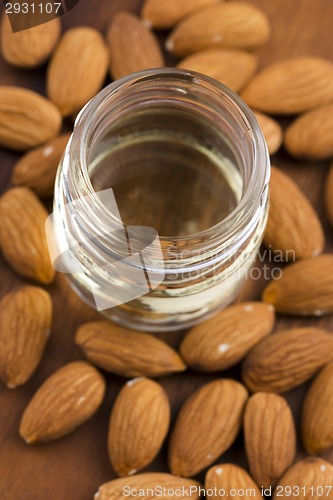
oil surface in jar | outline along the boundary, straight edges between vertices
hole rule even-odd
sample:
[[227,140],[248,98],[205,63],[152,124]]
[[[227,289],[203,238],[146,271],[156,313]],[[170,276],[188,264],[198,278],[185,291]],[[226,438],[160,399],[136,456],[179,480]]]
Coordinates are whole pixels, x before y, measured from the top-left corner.
[[237,205],[241,196],[242,184],[240,173],[229,160],[222,159],[213,152],[191,141],[185,137],[180,137],[160,132],[124,138],[97,158],[91,166],[91,180],[96,191],[112,188],[114,192],[119,211],[123,222],[128,225],[148,226],[156,229],[160,236],[188,236],[210,228],[225,218]]

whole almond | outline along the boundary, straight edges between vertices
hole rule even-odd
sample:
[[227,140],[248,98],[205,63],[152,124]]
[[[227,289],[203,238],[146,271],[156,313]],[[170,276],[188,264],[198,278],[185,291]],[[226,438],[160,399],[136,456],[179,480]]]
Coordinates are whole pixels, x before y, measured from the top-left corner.
[[34,68],[39,66],[45,62],[51,54],[61,34],[61,23],[58,17],[46,23],[14,33],[13,32],[9,22],[8,15],[3,14],[1,25],[1,50],[3,58],[6,62],[15,66],[26,68]]
[[286,392],[300,385],[312,377],[320,368],[333,359],[333,335],[323,330],[310,328],[297,328],[276,333],[265,338],[253,349],[245,360],[242,369],[243,379],[247,387],[253,392],[266,391],[280,393]]
[[257,302],[237,304],[227,308],[218,315],[203,323],[193,328],[185,337],[180,347],[180,351],[187,364],[194,369],[202,371],[212,372],[226,369],[238,363],[258,342],[272,331],[275,319],[274,308],[270,307],[263,303]]
[[69,30],[65,33],[56,49],[48,67],[47,80],[47,90],[49,98],[53,101],[60,110],[63,116],[68,116],[77,112],[101,89],[106,76],[109,60],[109,52],[102,36],[97,30],[89,27],[77,27]]
[[[262,496],[258,487],[246,471],[238,466],[233,464],[221,463],[223,464],[216,465],[208,470],[205,480],[205,489],[219,492],[217,491],[223,490],[226,497],[231,497],[237,500],[244,499],[244,494],[241,494],[246,491],[248,495],[252,498],[262,499]],[[220,494],[214,494],[210,497],[217,498],[221,498]]]
[[317,376],[312,384],[304,402],[302,416],[302,429],[303,445],[309,454],[319,454],[333,446],[333,363],[326,365]]
[[168,2],[162,2],[159,0],[145,0],[141,14],[142,17],[146,25],[158,29],[164,29],[171,28],[181,20],[193,12],[209,5],[218,3],[222,0],[168,0]]
[[169,448],[169,468],[175,474],[186,477],[195,475],[210,465],[233,444],[240,430],[242,421],[244,407],[248,398],[248,394],[244,386],[234,380],[220,379],[205,385],[198,390],[186,401],[177,417],[170,439]]
[[281,278],[277,280],[273,280],[265,289],[263,293],[263,300],[273,305],[277,311],[286,314],[308,316],[320,316],[333,313],[333,275],[331,271],[333,268],[333,255],[325,254],[318,257],[303,260],[289,266],[283,270]]
[[1,249],[3,254],[7,261],[19,275],[32,279],[44,284],[48,284],[52,282],[55,276],[55,272],[50,261],[45,232],[45,222],[48,216],[47,211],[32,191],[24,187],[19,187],[8,190],[0,199],[0,233]]
[[304,158],[318,160],[326,159],[333,156],[333,104],[328,104],[305,113],[294,121],[286,130],[284,144],[288,152],[293,156],[297,158]]
[[78,329],[76,336],[76,342],[83,350],[88,360],[103,369],[121,376],[130,377],[136,377],[141,376],[154,377],[166,375],[171,373],[184,371],[187,367],[176,351],[165,343],[154,336],[123,328],[107,321],[98,321],[85,324]]
[[62,119],[59,110],[49,101],[40,95],[30,90],[17,87],[5,86],[0,86],[0,146],[7,148],[24,151],[40,145],[51,139],[57,135],[61,127]]
[[247,457],[251,473],[257,484],[261,487],[268,488],[275,485],[284,473],[292,464],[294,460],[296,452],[296,431],[292,413],[285,399],[275,394],[262,392],[254,395],[249,399],[246,407],[244,417],[244,437]]
[[325,238],[323,229],[320,221],[314,209],[306,197],[297,185],[292,179],[277,168],[273,167],[271,172],[270,189],[270,204],[268,220],[264,236],[264,244],[270,249],[277,253],[286,261],[291,261],[316,256],[322,253],[325,243]]
[[25,186],[33,190],[39,197],[46,198],[53,196],[56,175],[59,163],[64,153],[65,149],[71,134],[64,134],[50,141],[44,145],[25,154],[16,164],[12,173],[11,181],[14,186]]
[[141,20],[134,15],[128,12],[119,12],[113,19],[108,31],[107,38],[110,49],[110,67],[111,75],[115,80],[141,70],[156,68],[165,66],[164,59],[158,42],[154,34],[145,26]]
[[333,466],[321,459],[317,458],[306,458],[306,459],[298,462],[289,469],[279,482],[276,488],[273,496],[273,500],[277,500],[280,498],[290,498],[290,491],[301,492],[301,498],[304,500],[321,500],[325,496],[331,499],[331,490],[333,482]]
[[263,112],[275,114],[296,114],[309,110],[333,100],[333,62],[315,57],[296,57],[298,58],[286,59],[269,65],[256,75],[254,77],[243,91],[241,96],[249,106]]
[[326,181],[325,188],[325,204],[327,215],[332,226],[333,226],[333,164],[332,164],[329,171]]
[[99,489],[95,496],[95,500],[125,500],[125,498],[137,498],[137,494],[131,492],[141,491],[140,499],[147,500],[161,497],[160,491],[163,491],[163,498],[166,500],[174,500],[174,496],[171,492],[178,491],[177,499],[184,500],[188,498],[195,500],[200,499],[199,490],[200,484],[192,479],[186,479],[165,473],[155,472],[137,474],[130,477],[118,478],[102,485]]
[[257,111],[254,111],[254,114],[264,135],[265,140],[268,148],[269,154],[272,155],[278,151],[282,143],[283,139],[283,134],[282,129],[278,122],[269,116]]
[[0,304],[0,378],[10,389],[24,384],[31,376],[40,362],[47,342],[50,331],[52,318],[52,303],[49,294],[41,288],[28,286],[22,288],[16,292],[6,295],[2,300]]
[[270,25],[268,20],[264,13],[256,7],[242,2],[234,1],[233,2],[221,3],[207,7],[196,12],[186,18],[178,24],[169,37],[166,44],[166,48],[171,52],[181,56],[212,48],[223,48],[254,49],[264,44],[268,40],[270,33]]
[[35,394],[28,405],[23,414],[20,426],[20,436],[29,444],[54,440],[68,434],[91,417],[97,410],[101,404],[105,393],[105,383],[103,378],[96,369],[86,363],[80,361],[71,363],[59,369],[45,381]]
[[253,55],[245,51],[234,49],[209,49],[194,54],[182,60],[177,67],[201,73],[219,81],[237,93],[244,86],[253,75],[257,66],[257,58]]
[[160,449],[169,429],[170,419],[170,407],[168,398],[162,386],[151,380],[144,378],[137,378],[127,382],[120,392],[113,407],[110,420],[108,439],[108,447],[110,459],[114,470],[120,476],[133,474],[145,467],[154,459]]

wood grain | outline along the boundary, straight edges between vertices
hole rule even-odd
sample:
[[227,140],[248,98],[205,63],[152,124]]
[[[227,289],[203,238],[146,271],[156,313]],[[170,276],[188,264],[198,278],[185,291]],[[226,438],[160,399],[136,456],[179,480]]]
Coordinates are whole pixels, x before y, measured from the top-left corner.
[[[52,333],[43,361],[29,383],[14,392],[0,386],[0,500],[80,500],[91,499],[100,484],[115,477],[110,465],[107,452],[107,427],[111,406],[124,380],[114,376],[107,376],[108,386],[107,395],[101,410],[87,423],[70,435],[54,443],[30,448],[19,438],[18,429],[22,412],[36,389],[55,369],[72,360],[81,359],[82,355],[73,342],[74,333],[80,324],[97,318],[97,314],[81,303],[70,289],[63,276],[59,275],[55,283],[48,288],[52,296],[55,312]],[[263,8],[273,24],[273,34],[268,44],[260,50],[260,63],[262,67],[269,62],[296,55],[312,54],[333,59],[332,42],[333,0],[252,0],[248,2]],[[332,231],[325,216],[323,204],[323,185],[328,166],[327,162],[302,164],[292,160],[286,153],[282,152],[273,157],[273,163],[279,166],[298,182],[315,206],[324,224],[327,237],[326,251],[333,251]],[[88,25],[95,26],[105,33],[107,24],[118,10],[124,9],[139,12],[141,0],[81,0],[77,7],[63,18],[64,29],[78,25]],[[183,402],[196,388],[215,377],[189,371],[178,376],[163,378],[162,383],[170,398],[174,417]],[[0,83],[23,86],[45,93],[45,68],[29,71],[10,68],[0,59]],[[19,155],[6,151],[0,151],[0,191],[4,192],[8,188],[11,171]],[[278,330],[299,325],[314,325],[333,330],[333,319],[328,317],[318,320],[304,320],[280,318],[276,326]],[[21,283],[0,257],[0,297]],[[263,279],[246,283],[239,299],[258,299],[265,283]],[[230,452],[223,456],[223,461],[234,461],[241,465],[246,465],[242,441],[240,437]],[[307,387],[303,386],[287,395],[295,416],[299,420],[300,407]],[[165,446],[148,470],[167,470]],[[179,332],[160,335],[176,347],[182,336]],[[226,372],[227,376],[239,376],[239,368]],[[333,461],[332,454],[327,454],[329,458]],[[175,61],[169,58],[169,65]],[[304,453],[300,448],[300,456]]]

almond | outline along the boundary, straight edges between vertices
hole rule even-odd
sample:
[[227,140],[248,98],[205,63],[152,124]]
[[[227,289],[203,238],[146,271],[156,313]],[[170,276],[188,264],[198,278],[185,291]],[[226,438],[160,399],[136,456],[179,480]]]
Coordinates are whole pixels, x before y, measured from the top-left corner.
[[137,498],[137,492],[141,491],[140,498],[144,500],[154,499],[162,496],[160,495],[162,490],[164,500],[174,500],[175,496],[172,492],[178,491],[177,498],[181,500],[189,498],[196,500],[200,497],[199,492],[200,484],[192,479],[186,479],[171,475],[172,474],[151,472],[135,475],[131,477],[119,478],[104,484],[100,487],[94,498],[96,500],[125,500],[125,498]]
[[291,390],[311,378],[320,368],[333,359],[333,336],[326,331],[315,328],[296,328],[290,330],[282,331],[267,337],[263,340],[253,349],[245,360],[242,367],[243,379],[246,385],[252,392],[266,391],[281,393]]
[[253,75],[257,66],[257,58],[253,55],[247,52],[241,50],[213,49],[202,51],[187,57],[178,64],[178,68],[194,71],[203,74],[221,82],[232,90],[238,92],[248,81]]
[[[262,496],[257,485],[254,482],[245,470],[233,464],[222,463],[209,469],[206,475],[205,482],[205,489],[213,491],[224,491],[224,496],[229,497],[239,500],[244,499],[244,491],[252,498],[262,499]],[[218,493],[210,496],[216,498],[222,498]]]
[[222,0],[168,0],[168,2],[162,2],[159,0],[145,0],[141,15],[146,25],[158,29],[164,29],[171,28],[182,19],[195,11],[203,8],[209,5],[218,3]]
[[281,278],[277,280],[273,280],[265,289],[263,295],[263,300],[273,305],[278,312],[291,315],[314,316],[320,316],[333,313],[333,275],[331,271],[333,268],[333,255],[326,254],[317,257],[292,264],[283,270]]
[[186,477],[195,475],[210,465],[233,444],[240,430],[242,421],[244,407],[248,396],[246,389],[239,383],[233,380],[225,379],[220,379],[205,385],[195,392],[184,404],[177,418],[170,438],[169,449],[169,468],[175,474]]
[[270,155],[272,155],[278,151],[282,143],[283,139],[283,134],[282,129],[278,122],[269,116],[257,111],[253,111],[256,118],[263,133],[268,149]]
[[289,406],[284,398],[275,394],[262,392],[254,395],[249,399],[245,410],[244,421],[244,433],[246,452],[251,473],[257,484],[261,487],[268,488],[275,485],[276,483],[293,462],[296,454],[296,430],[292,414]]
[[47,90],[49,98],[53,101],[60,110],[63,116],[68,116],[77,112],[101,89],[106,76],[109,60],[109,52],[101,34],[95,29],[88,27],[76,27],[67,31],[61,40],[49,64],[47,76]]
[[332,226],[333,226],[333,164],[332,164],[329,171],[326,182],[325,189],[325,203],[327,215]]
[[0,304],[0,379],[10,388],[14,388],[27,382],[40,362],[47,342],[51,326],[52,316],[52,303],[49,294],[40,288],[28,286],[22,288],[16,292],[6,295],[2,300]]
[[25,186],[33,190],[39,197],[46,198],[53,196],[56,175],[59,163],[64,153],[67,144],[70,138],[70,134],[64,134],[50,141],[44,145],[29,152],[22,157],[16,164],[13,171],[11,180],[13,185],[18,186]]
[[61,115],[57,108],[49,101],[40,95],[30,90],[16,87],[6,86],[0,86],[0,146],[7,148],[24,151],[42,144],[51,139],[58,134],[61,127],[62,120]]
[[284,145],[289,153],[296,158],[302,158],[318,160],[326,159],[333,156],[333,104],[329,104],[315,109],[305,113],[294,121],[286,130]]
[[52,282],[55,276],[55,272],[52,266],[48,251],[45,232],[45,222],[48,216],[47,212],[34,193],[27,188],[23,187],[9,189],[0,199],[0,235],[1,247],[3,254],[7,261],[19,275],[32,279],[44,284],[48,284]]
[[226,48],[253,49],[262,45],[268,40],[270,33],[270,25],[268,20],[264,13],[254,6],[241,2],[234,1],[210,6],[192,14],[178,24],[169,37],[166,44],[166,48],[171,52],[181,56],[212,48]]
[[300,461],[290,468],[279,482],[276,488],[273,496],[273,500],[281,498],[291,498],[290,492],[294,491],[295,493],[299,491],[303,500],[320,500],[325,496],[330,499],[333,480],[333,467],[327,462],[318,458],[307,458],[307,459]]
[[185,337],[180,347],[180,351],[186,362],[192,368],[197,370],[211,372],[224,370],[236,364],[263,338],[270,333],[273,327],[275,318],[274,309],[263,303],[257,302],[251,303],[240,303],[227,308],[218,315],[203,323],[193,328]]
[[302,427],[303,445],[309,454],[319,454],[333,446],[333,364],[331,363],[324,368],[317,376],[312,384],[304,402],[302,418]]
[[15,66],[26,68],[34,68],[43,64],[50,56],[61,34],[61,23],[58,17],[46,23],[14,33],[11,28],[7,14],[3,14],[1,25],[1,44],[2,56],[6,62]]
[[323,251],[325,243],[325,238],[323,229],[320,221],[314,209],[306,197],[294,181],[277,168],[273,167],[271,172],[270,189],[270,204],[268,220],[264,237],[264,244],[269,248],[278,253],[285,261],[306,258],[319,255]]
[[129,12],[120,12],[114,18],[106,36],[110,47],[111,61],[110,71],[112,76],[115,80],[136,72],[143,70],[161,67],[165,66],[164,59],[158,42],[154,34],[147,28],[146,28],[141,20]]
[[114,470],[119,475],[132,475],[149,464],[157,455],[168,432],[170,420],[170,407],[168,398],[162,387],[154,381],[143,378],[137,378],[127,382],[120,392],[113,407],[110,420],[108,439],[109,456]]
[[333,63],[327,60],[314,57],[299,57],[297,58],[287,59],[274,63],[267,67],[257,74],[243,91],[241,96],[250,107],[268,113],[285,115],[301,113],[326,103],[333,99]]
[[105,393],[105,383],[103,378],[96,369],[84,362],[72,362],[58,370],[46,380],[34,395],[24,412],[20,426],[20,436],[29,444],[54,440],[68,434],[91,417],[97,410],[101,404]]
[[155,377],[182,371],[186,369],[186,366],[176,351],[162,341],[151,335],[123,328],[107,321],[98,321],[85,324],[78,329],[76,336],[76,342],[82,349],[90,362],[105,370],[121,376],[130,377],[136,377],[140,376]]

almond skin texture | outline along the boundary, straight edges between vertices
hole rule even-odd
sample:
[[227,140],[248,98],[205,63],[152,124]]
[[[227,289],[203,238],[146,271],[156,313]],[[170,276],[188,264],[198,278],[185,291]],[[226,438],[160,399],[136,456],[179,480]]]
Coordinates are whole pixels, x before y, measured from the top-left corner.
[[240,303],[227,308],[218,315],[203,323],[193,328],[185,337],[180,347],[180,351],[187,364],[195,370],[210,372],[224,370],[236,364],[243,359],[248,352],[261,340],[272,331],[275,319],[274,308],[270,307],[263,303],[257,302],[251,303]]
[[108,31],[107,38],[111,54],[110,58],[111,64],[110,69],[111,75],[115,81],[134,72],[148,69],[157,68],[165,66],[164,59],[158,42],[154,34],[147,28],[146,28],[141,20],[129,12],[120,12],[114,18]]
[[250,107],[263,112],[284,115],[301,113],[326,103],[333,99],[333,63],[327,60],[314,57],[297,57],[299,58],[286,59],[270,65],[257,74],[243,91],[241,96]]
[[167,50],[179,56],[183,56],[206,49],[219,48],[254,49],[262,45],[268,40],[270,33],[270,27],[268,19],[262,11],[251,5],[241,2],[234,1],[210,6],[192,14],[178,24],[167,40],[166,46]]
[[56,49],[48,68],[47,79],[47,92],[49,97],[60,110],[63,116],[68,116],[77,112],[101,89],[106,76],[109,60],[109,52],[107,47],[101,34],[93,28],[87,27],[77,27],[69,30],[65,33]]
[[32,191],[24,187],[9,189],[0,199],[0,233],[1,249],[3,254],[7,261],[18,274],[24,277],[32,279],[43,284],[48,284],[52,282],[55,276],[55,272],[50,261],[46,239],[45,230],[45,222],[48,216],[47,211]]
[[[163,498],[167,500],[174,500],[175,496],[166,494],[168,491],[174,491],[179,489],[179,492],[182,492],[184,487],[186,494],[177,496],[180,500],[188,498],[195,500],[199,499],[199,483],[191,479],[186,479],[169,474],[152,472],[153,473],[143,473],[129,477],[119,478],[104,484],[100,487],[94,498],[97,500],[124,500],[127,498],[137,498],[137,496],[129,495],[128,493],[124,494],[124,488],[128,486],[131,490],[154,491],[157,487],[166,489]],[[161,495],[151,494],[147,495],[140,495],[140,499],[147,500],[161,497]]]
[[285,261],[306,258],[316,256],[322,253],[325,243],[325,238],[323,229],[320,221],[314,209],[306,197],[297,185],[292,179],[277,168],[273,167],[271,172],[270,189],[270,203],[269,214],[264,237],[264,244],[270,249],[279,253]]
[[84,362],[73,362],[59,369],[45,381],[35,394],[28,405],[23,414],[19,431],[22,438],[29,444],[51,441],[68,434],[91,417],[97,410],[101,404],[105,393],[105,383],[103,378],[96,369]]
[[243,412],[248,396],[246,389],[239,383],[233,380],[225,379],[220,379],[205,385],[198,390],[186,401],[177,417],[170,439],[169,448],[169,466],[172,473],[186,477],[194,476],[211,464],[232,445],[238,434],[242,423]]
[[290,488],[292,492],[294,487],[299,487],[300,493],[302,491],[301,498],[305,500],[319,500],[323,498],[323,494],[330,498],[331,494],[329,492],[333,482],[333,466],[321,459],[317,458],[307,458],[307,459],[300,461],[290,468],[282,478],[276,488],[273,496],[273,500],[277,500],[280,498],[290,498]]
[[184,371],[186,366],[176,351],[171,348],[167,344],[151,335],[123,328],[120,327],[107,321],[99,321],[85,324],[78,329],[76,336],[76,342],[81,348],[90,362],[107,371],[129,378],[143,376],[152,377],[156,377],[178,372]]
[[3,14],[1,26],[1,49],[3,58],[7,63],[24,68],[34,68],[43,64],[50,56],[61,34],[61,22],[59,18],[23,31],[13,33],[9,22],[8,15]]
[[251,54],[241,50],[212,49],[199,52],[184,59],[177,66],[181,68],[201,73],[214,79],[221,82],[235,92],[241,90],[253,75],[257,66],[257,58]]
[[328,218],[333,228],[333,164],[330,168],[326,181],[325,190],[325,205]]
[[[228,464],[224,463],[215,466],[209,469],[206,475],[205,482],[205,489],[207,490],[211,489],[224,490],[226,497],[231,497],[237,500],[244,499],[244,495],[235,495],[235,492],[244,491],[251,492],[251,498],[262,499],[262,496],[257,485],[254,482],[247,472],[243,469],[233,464]],[[213,498],[222,498],[218,495],[212,495]]]
[[2,300],[0,304],[0,379],[6,384],[8,388],[14,388],[23,384],[28,381],[40,362],[50,333],[52,317],[52,303],[49,294],[41,288],[28,286],[22,288],[16,292],[6,295]]
[[304,383],[319,371],[321,367],[333,359],[333,335],[323,330],[315,328],[295,328],[295,329],[279,332],[264,339],[253,349],[245,360],[242,367],[243,379],[247,387],[253,392],[266,391],[280,393],[286,392]]
[[67,144],[70,138],[70,134],[64,134],[50,141],[44,145],[25,154],[16,164],[13,171],[11,181],[14,186],[25,186],[31,189],[39,196],[43,198],[47,198],[53,196],[55,180],[58,167],[65,150]]
[[184,18],[195,11],[196,11],[210,5],[219,3],[222,0],[169,0],[166,2],[162,2],[159,0],[145,0],[141,15],[146,25],[158,29],[164,29],[171,28]]
[[329,104],[310,111],[297,118],[286,130],[284,144],[288,152],[293,156],[297,158],[302,158],[318,160],[326,159],[333,156],[333,104]]
[[52,103],[40,95],[30,90],[17,87],[4,86],[0,86],[0,146],[16,150],[24,151],[40,145],[51,139],[57,135],[61,127],[62,119],[60,112]]
[[110,420],[108,439],[108,449],[112,466],[116,473],[121,476],[131,475],[148,465],[157,455],[168,432],[170,421],[170,407],[168,398],[161,385],[151,380],[144,378],[138,378],[127,382],[119,394],[113,407]]
[[320,454],[333,446],[333,364],[331,363],[322,369],[312,384],[304,402],[302,418],[302,429],[303,445],[309,454]]
[[256,118],[263,133],[268,149],[270,155],[274,154],[279,150],[283,140],[283,134],[282,129],[278,122],[271,117],[257,111],[253,111]]
[[333,312],[333,276],[331,271],[333,268],[333,255],[325,254],[318,257],[308,259],[292,264],[283,270],[281,278],[277,280],[273,280],[265,289],[263,295],[263,300],[273,305],[278,312],[291,315],[312,316],[322,316]]
[[274,486],[287,469],[291,466],[294,460],[296,452],[296,429],[291,411],[285,399],[273,393],[257,393],[250,398],[245,409],[244,422],[244,433],[246,452],[251,473],[257,484],[261,487],[269,488],[270,486]]

